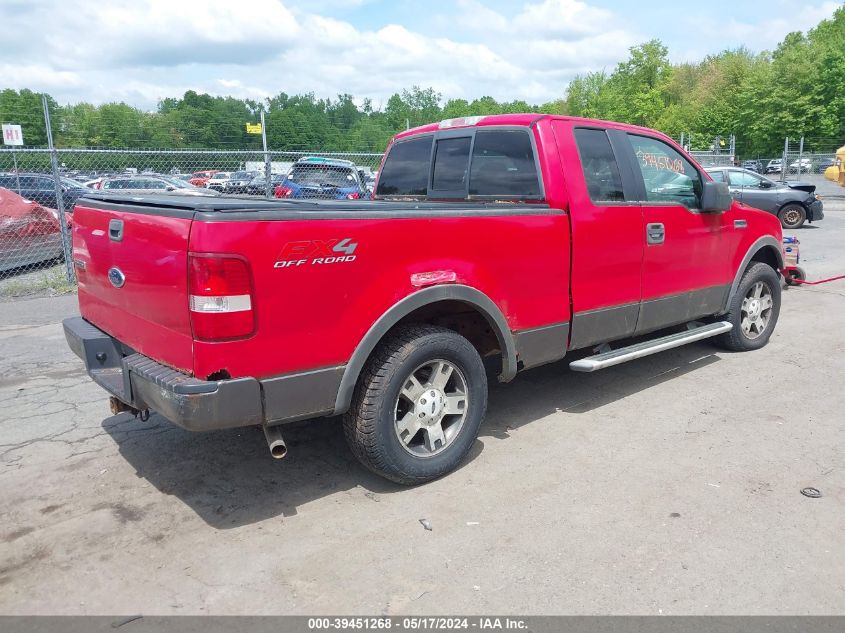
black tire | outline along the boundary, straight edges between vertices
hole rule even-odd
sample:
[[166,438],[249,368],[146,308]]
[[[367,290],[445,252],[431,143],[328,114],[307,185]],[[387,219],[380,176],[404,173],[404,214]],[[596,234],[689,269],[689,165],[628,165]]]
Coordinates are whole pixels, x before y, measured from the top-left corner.
[[[760,262],[754,262],[747,269],[743,275],[736,292],[730,301],[728,313],[720,320],[729,321],[733,326],[732,330],[715,338],[714,342],[726,349],[732,351],[749,351],[761,348],[768,342],[777,323],[781,302],[781,282],[777,272],[768,265]],[[772,305],[765,328],[755,336],[753,332],[747,334],[743,327],[743,302],[757,283],[762,283],[771,297]]]
[[806,280],[806,274],[802,267],[796,267],[786,272],[785,282],[787,286],[798,286],[802,285],[798,282]]
[[795,229],[799,228],[805,223],[807,213],[805,208],[800,203],[790,203],[781,208],[777,215],[783,228],[788,229]]
[[[475,440],[486,411],[487,399],[487,379],[481,357],[466,338],[449,329],[427,325],[409,325],[398,328],[376,348],[363,370],[355,389],[351,406],[343,418],[344,433],[352,451],[362,464],[372,471],[394,482],[405,485],[415,485],[437,478],[455,469],[467,454]],[[430,456],[416,456],[406,449],[396,430],[397,409],[400,396],[414,372],[426,363],[436,359],[443,359],[458,369],[467,395],[466,408],[455,436]]]

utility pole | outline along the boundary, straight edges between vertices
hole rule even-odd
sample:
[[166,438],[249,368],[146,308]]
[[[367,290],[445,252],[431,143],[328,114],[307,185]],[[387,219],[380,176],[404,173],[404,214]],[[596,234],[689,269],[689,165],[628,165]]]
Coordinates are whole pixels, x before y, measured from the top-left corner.
[[265,117],[265,114],[263,108],[260,113],[261,130],[265,167],[265,197],[270,198],[272,185],[271,180],[271,160],[267,148]]

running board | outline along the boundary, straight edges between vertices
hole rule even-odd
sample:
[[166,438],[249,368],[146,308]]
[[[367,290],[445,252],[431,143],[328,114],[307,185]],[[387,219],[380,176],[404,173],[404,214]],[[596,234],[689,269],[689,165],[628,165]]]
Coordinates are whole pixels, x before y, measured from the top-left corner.
[[635,344],[630,346],[598,354],[571,362],[570,367],[573,371],[586,372],[592,372],[643,357],[698,341],[730,331],[733,326],[728,322],[723,321],[696,327],[684,332],[669,335]]

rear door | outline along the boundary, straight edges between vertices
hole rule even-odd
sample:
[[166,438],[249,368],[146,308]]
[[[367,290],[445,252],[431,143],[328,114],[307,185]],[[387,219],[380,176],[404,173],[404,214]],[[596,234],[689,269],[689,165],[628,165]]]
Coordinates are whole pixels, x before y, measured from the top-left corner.
[[74,211],[73,234],[73,262],[78,279],[80,311],[84,318],[135,350],[169,366],[188,372],[192,370],[192,335],[188,308],[187,267],[187,252],[193,212],[179,209],[135,208],[127,205],[93,202],[83,199]]
[[569,348],[574,349],[629,336],[635,332],[641,301],[641,271],[644,248],[642,208],[635,195],[634,178],[629,163],[619,160],[620,132],[597,127],[576,127],[567,120],[554,120],[552,124],[564,170],[563,174],[569,194],[572,229],[571,258],[571,292],[573,313]]
[[701,206],[702,183],[706,177],[676,148],[663,140],[643,134],[627,133],[638,180],[643,213],[642,233],[645,243],[642,274],[642,305],[636,332],[641,333],[684,322],[719,311],[724,304],[730,284],[728,259],[725,251],[730,245],[731,224],[727,213],[702,213]]
[[[750,172],[732,169],[727,171],[732,195],[737,191],[738,197],[743,203],[758,209],[772,212],[776,211],[778,203],[778,196],[777,189],[770,181]],[[771,183],[770,186],[765,186],[764,183]]]

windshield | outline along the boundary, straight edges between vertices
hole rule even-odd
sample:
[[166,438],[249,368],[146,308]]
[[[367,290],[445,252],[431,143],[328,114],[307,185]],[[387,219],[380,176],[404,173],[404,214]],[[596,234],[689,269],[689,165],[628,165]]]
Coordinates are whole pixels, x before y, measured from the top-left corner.
[[239,172],[235,172],[231,175],[231,179],[250,179],[255,176],[255,172],[241,171],[237,171]]
[[296,165],[288,176],[288,180],[300,185],[309,186],[353,187],[358,185],[353,170],[349,168],[324,165]]

